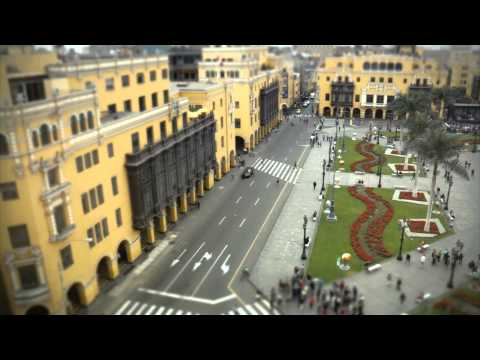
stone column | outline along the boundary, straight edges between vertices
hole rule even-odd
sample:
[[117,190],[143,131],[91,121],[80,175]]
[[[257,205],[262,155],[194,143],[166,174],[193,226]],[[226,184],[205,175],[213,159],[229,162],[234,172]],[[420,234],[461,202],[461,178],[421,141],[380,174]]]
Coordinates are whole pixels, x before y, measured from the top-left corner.
[[153,244],[155,241],[155,229],[153,221],[149,221],[148,226],[146,230],[147,234],[147,243],[149,244]]
[[216,169],[215,174],[215,180],[221,180],[222,176],[223,176],[223,172],[222,165],[220,162],[219,165]]
[[159,218],[159,231],[162,233],[166,233],[168,229],[166,212],[165,209],[162,209],[161,214]]
[[214,185],[214,181],[213,172],[211,169],[208,174],[208,175],[205,176],[204,184],[205,188],[205,190],[210,190]]
[[202,197],[204,196],[204,183],[203,179],[202,179],[197,182],[196,187],[197,196]]
[[190,194],[190,203],[191,205],[196,204],[197,200],[196,191],[195,187],[191,189]]
[[177,222],[178,218],[177,206],[175,201],[174,200],[170,206],[168,206],[168,221],[175,223]]
[[187,195],[188,194],[184,193],[180,195],[180,213],[186,213],[188,210]]

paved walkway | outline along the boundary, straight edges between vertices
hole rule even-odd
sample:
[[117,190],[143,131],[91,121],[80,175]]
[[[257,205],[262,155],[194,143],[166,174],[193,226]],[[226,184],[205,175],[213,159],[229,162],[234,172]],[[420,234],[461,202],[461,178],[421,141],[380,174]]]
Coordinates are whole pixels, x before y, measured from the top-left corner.
[[[312,226],[311,217],[314,210],[319,211],[320,203],[317,196],[321,185],[321,163],[324,158],[328,159],[328,146],[323,143],[321,148],[315,147],[310,153],[303,166],[303,170],[282,211],[252,272],[252,281],[268,295],[272,286],[276,286],[280,278],[290,278],[294,267],[304,265],[300,258],[302,250],[303,228],[303,214],[307,214],[309,221],[306,234],[313,240],[318,223]],[[430,265],[431,257],[428,251],[425,267],[420,266],[418,252],[411,252],[412,261],[410,265],[397,261],[395,257],[383,262],[383,268],[375,273],[369,274],[362,272],[345,279],[347,285],[356,285],[360,293],[366,295],[364,314],[400,314],[416,307],[415,298],[420,291],[428,292],[435,298],[448,290],[446,286],[451,270],[442,263],[435,266]],[[465,243],[463,265],[457,267],[454,284],[458,285],[468,280],[468,262],[480,255],[480,223],[477,218],[480,211],[480,188],[477,178],[467,181],[454,174],[454,183],[450,197],[450,208],[455,211],[456,221],[454,227],[457,234],[435,242],[432,248],[441,249],[451,249],[459,238]],[[372,174],[358,175],[347,173],[337,173],[335,178],[340,180],[340,185],[352,185],[361,177],[367,186],[377,187],[378,177]],[[414,184],[410,177],[398,178],[385,175],[382,179],[382,186],[389,189],[399,185],[410,187]],[[403,282],[402,288],[407,297],[406,303],[400,306],[399,293],[394,287],[388,287],[386,277],[389,272],[394,276],[394,283],[399,276]],[[461,162],[470,161],[478,175],[480,168],[480,153],[464,152],[460,157]],[[283,309],[286,314],[309,314],[315,312],[309,309],[301,310],[291,303]],[[437,187],[441,187],[441,192],[446,193],[448,188],[443,178],[443,168],[437,180]],[[429,190],[431,177],[418,180],[420,190]],[[350,129],[347,132],[360,134],[368,129]],[[333,173],[329,173],[325,182],[332,183]],[[313,192],[313,181],[317,182],[317,191]],[[324,131],[331,134],[336,130],[331,128]]]

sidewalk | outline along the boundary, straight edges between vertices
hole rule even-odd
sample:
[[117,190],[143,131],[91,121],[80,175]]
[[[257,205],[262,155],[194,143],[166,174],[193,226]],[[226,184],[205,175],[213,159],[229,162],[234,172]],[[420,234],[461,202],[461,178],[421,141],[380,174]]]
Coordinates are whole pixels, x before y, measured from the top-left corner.
[[[291,278],[294,267],[304,265],[300,258],[302,247],[302,220],[304,212],[309,218],[307,236],[314,240],[315,229],[311,222],[311,215],[315,209],[319,211],[320,203],[317,198],[321,184],[321,163],[324,157],[328,159],[328,147],[323,144],[322,148],[314,147],[304,165],[304,169],[270,235],[257,263],[252,272],[252,281],[268,295],[272,286],[277,286],[279,278]],[[415,298],[421,291],[430,293],[433,298],[449,290],[446,286],[450,275],[450,268],[443,264],[431,265],[431,252],[427,252],[427,262],[422,269],[419,263],[419,253],[411,252],[412,262],[409,266],[404,262],[400,262],[394,257],[382,263],[382,269],[375,273],[369,274],[362,272],[345,279],[346,284],[350,286],[355,285],[365,297],[364,314],[400,314],[416,307]],[[432,248],[439,249],[451,249],[459,238],[464,242],[464,256],[463,265],[457,266],[455,275],[454,284],[459,285],[467,281],[469,271],[467,265],[470,260],[476,260],[480,250],[480,225],[478,218],[480,207],[480,188],[477,178],[468,181],[454,175],[454,183],[450,197],[450,208],[455,210],[456,218],[454,226],[456,235],[436,241]],[[336,177],[342,185],[352,185],[360,177],[364,180],[366,186],[377,186],[379,178],[375,175],[358,175],[347,173],[337,173]],[[382,187],[389,188],[399,185],[410,187],[414,184],[409,177],[399,178],[385,175],[382,179]],[[402,288],[408,299],[401,305],[399,299],[400,292],[395,290],[395,286],[387,287],[386,276],[390,273],[394,276],[394,284],[399,276],[403,280]],[[461,154],[460,161],[470,161],[478,173],[480,166],[480,154],[467,152]],[[288,303],[283,310],[288,314],[308,314],[315,313],[316,309],[311,310],[306,308],[302,311],[294,304]],[[429,190],[431,178],[418,178],[419,190]],[[437,179],[437,186],[446,194],[447,186],[441,175]],[[331,184],[334,173],[327,173],[325,182]],[[317,181],[317,191],[313,192],[312,182]],[[363,130],[356,128],[349,131],[359,133]],[[334,133],[334,129],[326,129],[330,133]]]

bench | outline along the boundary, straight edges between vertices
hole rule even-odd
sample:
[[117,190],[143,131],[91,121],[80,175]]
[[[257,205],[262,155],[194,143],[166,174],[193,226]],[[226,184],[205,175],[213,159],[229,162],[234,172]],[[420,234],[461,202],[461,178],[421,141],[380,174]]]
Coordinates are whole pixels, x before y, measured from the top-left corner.
[[422,252],[420,251],[426,250],[431,247],[430,246],[429,244],[428,244],[426,244],[422,246],[417,248],[417,251]]
[[376,265],[372,265],[368,267],[367,268],[367,272],[370,273],[378,270],[382,268],[382,265],[380,264],[374,264]]

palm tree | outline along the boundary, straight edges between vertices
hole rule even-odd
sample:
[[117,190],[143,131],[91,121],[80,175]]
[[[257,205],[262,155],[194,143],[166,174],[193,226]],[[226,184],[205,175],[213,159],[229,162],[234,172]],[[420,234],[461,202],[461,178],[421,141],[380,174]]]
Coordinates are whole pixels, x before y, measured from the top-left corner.
[[418,113],[423,113],[430,114],[431,112],[432,95],[426,92],[420,91],[398,96],[392,103],[391,102],[388,106],[389,109],[394,111],[399,117],[409,114],[411,117]]
[[427,212],[427,216],[424,231],[429,233],[433,206],[434,194],[438,169],[439,165],[442,164],[446,165],[451,170],[464,178],[469,179],[468,173],[464,167],[460,165],[456,157],[462,147],[461,144],[456,143],[454,139],[448,136],[446,132],[443,128],[436,126],[429,126],[422,135],[417,137],[409,143],[411,148],[415,149],[419,154],[428,161],[433,164],[432,180],[431,184],[430,199]]
[[445,108],[449,108],[447,107],[461,97],[465,95],[463,89],[446,87],[441,88],[437,88],[433,89],[432,96],[432,100],[440,116],[440,117],[444,116]]

